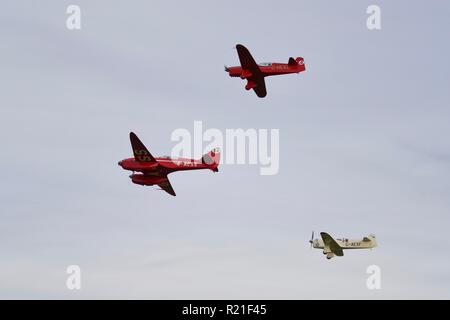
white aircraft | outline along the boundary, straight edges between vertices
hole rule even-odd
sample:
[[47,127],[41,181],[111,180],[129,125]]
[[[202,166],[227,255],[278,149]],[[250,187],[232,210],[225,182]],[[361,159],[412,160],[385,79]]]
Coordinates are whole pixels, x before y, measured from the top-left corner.
[[354,240],[344,239],[335,239],[331,237],[328,233],[322,232],[320,234],[322,239],[314,239],[314,232],[313,230],[311,239],[309,242],[311,243],[311,247],[318,249],[323,249],[323,254],[327,255],[326,256],[328,260],[336,256],[343,256],[343,249],[371,249],[377,246],[376,236],[372,234],[362,239]]

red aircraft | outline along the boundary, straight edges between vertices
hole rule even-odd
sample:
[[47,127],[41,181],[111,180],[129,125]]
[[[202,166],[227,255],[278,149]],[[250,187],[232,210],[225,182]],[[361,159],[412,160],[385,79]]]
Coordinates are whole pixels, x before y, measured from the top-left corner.
[[[220,151],[215,149],[207,153],[199,160],[188,159],[182,158],[174,159],[167,157],[154,158],[135,134],[130,131],[130,139],[134,155],[134,158],[128,158],[118,162],[123,169],[133,171],[133,173],[130,177],[133,183],[146,186],[159,185],[160,188],[175,197],[176,195],[167,177],[172,172],[185,170],[208,169],[218,173],[218,167],[220,160]],[[140,172],[139,174],[134,174],[135,171]]]
[[267,95],[264,77],[269,76],[297,73],[305,71],[304,59],[301,57],[294,58],[290,57],[288,63],[263,63],[257,64],[250,53],[247,48],[240,44],[236,45],[241,66],[229,67],[225,66],[225,71],[229,73],[230,77],[241,77],[241,79],[247,79],[247,84],[244,89],[248,90],[253,89],[258,97],[263,98]]

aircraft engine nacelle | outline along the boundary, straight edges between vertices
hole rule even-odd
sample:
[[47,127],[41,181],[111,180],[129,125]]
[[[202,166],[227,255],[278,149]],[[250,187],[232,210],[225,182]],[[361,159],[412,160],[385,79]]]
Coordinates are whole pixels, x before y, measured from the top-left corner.
[[149,186],[162,183],[167,180],[165,178],[157,177],[147,176],[143,174],[131,174],[130,177],[133,183],[141,185]]

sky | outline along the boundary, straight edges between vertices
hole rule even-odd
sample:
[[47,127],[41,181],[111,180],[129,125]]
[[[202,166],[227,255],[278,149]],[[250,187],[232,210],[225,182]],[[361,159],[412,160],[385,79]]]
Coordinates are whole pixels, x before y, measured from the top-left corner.
[[[2,149],[0,179],[0,299],[450,299],[450,237],[450,119],[448,19],[450,8],[448,1],[188,1],[138,1],[114,3],[104,0],[22,1],[3,2],[0,14],[0,136]],[[280,141],[280,165],[278,175],[262,176],[258,165],[222,164],[218,174],[206,170],[174,173],[169,177],[178,197],[134,184],[116,162],[131,155],[128,134],[134,130],[154,156],[168,154],[175,145],[170,136],[177,129],[193,130],[194,121],[202,121],[204,129],[279,129]],[[244,44],[258,61],[286,62],[290,56],[305,58],[306,72],[266,79],[268,95],[262,100],[244,89],[245,82],[224,73],[223,66],[239,64],[235,44]],[[379,240],[377,249],[345,251],[345,256],[329,260],[308,244],[312,232],[326,231],[336,237],[360,238],[374,232]],[[66,29],[67,7],[73,3],[81,7],[81,30]],[[381,30],[368,30],[366,8],[373,3],[381,7]],[[78,265],[81,270],[81,290],[69,290],[66,285],[68,265]],[[366,288],[368,266],[380,266],[382,287],[377,291]]]

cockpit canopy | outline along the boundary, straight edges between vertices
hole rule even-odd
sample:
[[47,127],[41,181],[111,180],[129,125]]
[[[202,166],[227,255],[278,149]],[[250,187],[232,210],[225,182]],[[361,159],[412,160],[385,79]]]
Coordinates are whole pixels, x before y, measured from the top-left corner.
[[270,66],[273,64],[269,62],[262,62],[264,63],[259,63],[260,66]]

